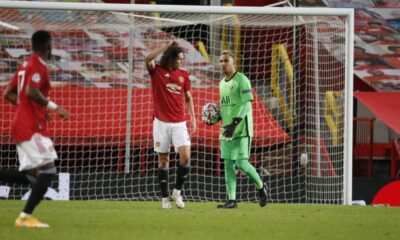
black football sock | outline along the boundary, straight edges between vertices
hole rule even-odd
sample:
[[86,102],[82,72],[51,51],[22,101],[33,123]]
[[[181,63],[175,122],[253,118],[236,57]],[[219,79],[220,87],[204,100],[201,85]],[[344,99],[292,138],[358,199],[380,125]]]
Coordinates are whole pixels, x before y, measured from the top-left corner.
[[24,173],[14,169],[3,169],[5,170],[0,170],[0,180],[1,182],[12,183],[26,184],[30,184],[30,182],[26,174],[24,174]]
[[168,169],[163,169],[159,168],[158,170],[158,174],[160,189],[161,189],[162,197],[164,198],[169,196],[168,187]]
[[180,190],[182,189],[184,183],[187,178],[190,171],[190,167],[188,165],[186,166],[182,166],[180,163],[177,170],[176,182],[175,189]]
[[46,193],[48,188],[51,184],[52,180],[55,178],[56,174],[51,174],[41,173],[37,178],[36,183],[33,185],[31,193],[28,199],[24,209],[23,212],[27,214],[31,214],[35,208],[40,202],[44,197],[45,193]]

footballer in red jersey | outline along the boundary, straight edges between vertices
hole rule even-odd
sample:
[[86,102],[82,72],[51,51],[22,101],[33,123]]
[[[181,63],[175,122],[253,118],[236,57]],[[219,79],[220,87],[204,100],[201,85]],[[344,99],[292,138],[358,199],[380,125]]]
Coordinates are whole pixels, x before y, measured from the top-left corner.
[[16,72],[3,94],[4,99],[16,106],[16,110],[14,118],[12,122],[12,136],[17,145],[18,161],[19,159],[19,170],[5,169],[0,170],[0,181],[32,185],[32,190],[24,208],[15,222],[15,227],[42,228],[48,228],[49,225],[41,222],[31,215],[35,208],[42,200],[57,172],[53,161],[58,158],[52,141],[47,135],[46,130],[46,118],[47,110],[52,110],[63,119],[68,119],[69,115],[66,111],[48,98],[50,87],[50,81],[46,61],[51,57],[52,41],[51,35],[48,31],[39,30],[33,34],[31,40],[33,53],[30,58],[17,68]]
[[39,133],[44,136],[47,136],[46,129],[46,114],[47,110],[45,106],[41,106],[33,101],[25,94],[20,94],[26,92],[28,85],[40,91],[44,98],[48,98],[50,87],[50,82],[46,62],[40,58],[37,54],[33,53],[29,59],[19,66],[12,80],[9,85],[10,88],[17,88],[18,96],[16,110],[12,124],[12,135],[15,142],[17,143],[28,140],[36,133]]
[[[169,199],[168,184],[169,152],[171,145],[174,145],[175,149],[179,154],[180,158],[180,162],[178,167],[175,187],[171,196],[174,200],[177,208],[184,208],[184,204],[181,193],[184,182],[190,170],[190,139],[189,132],[186,125],[184,112],[185,106],[189,113],[191,121],[190,125],[193,133],[196,132],[197,125],[195,116],[192,96],[190,92],[190,81],[187,72],[181,68],[184,61],[184,49],[178,46],[178,41],[171,41],[171,42],[151,52],[145,59],[146,65],[151,77],[154,108],[154,117],[153,128],[154,148],[158,155],[158,175],[162,196],[162,207],[169,210],[171,207]],[[159,54],[163,54],[159,63],[155,63],[155,59]]]

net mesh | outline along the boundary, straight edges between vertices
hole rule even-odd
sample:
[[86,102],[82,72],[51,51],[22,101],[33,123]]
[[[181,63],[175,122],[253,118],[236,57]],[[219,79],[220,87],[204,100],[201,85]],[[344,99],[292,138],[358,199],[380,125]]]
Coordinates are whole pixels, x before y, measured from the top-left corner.
[[[276,202],[342,203],[343,199],[343,148],[345,72],[345,18],[321,16],[201,14],[52,10],[10,9],[1,8],[0,13],[0,62],[1,66],[0,85],[3,90],[18,66],[30,53],[30,36],[35,30],[44,29],[52,32],[54,51],[49,66],[52,83],[51,98],[70,112],[70,120],[63,122],[56,118],[50,126],[51,137],[55,143],[59,158],[56,162],[60,177],[58,184],[70,199],[103,199],[156,200],[160,198],[157,176],[157,158],[153,151],[152,130],[152,100],[150,78],[145,68],[144,58],[148,53],[162,44],[176,39],[186,52],[184,68],[189,72],[198,124],[198,133],[192,135],[191,173],[183,192],[185,200],[204,201],[218,201],[226,199],[223,162],[219,155],[218,140],[220,125],[208,126],[201,123],[201,108],[207,101],[219,102],[218,84],[222,76],[218,63],[221,50],[230,50],[236,55],[238,69],[250,78],[254,93],[253,111],[255,130],[249,161],[253,164],[269,187],[269,201]],[[14,110],[5,100],[0,100],[2,121],[0,126],[1,168],[16,168],[18,164],[15,147],[11,141],[10,126]],[[238,201],[257,201],[255,186],[238,170]],[[20,198],[29,189],[19,185],[9,185],[1,191],[3,197]],[[170,186],[173,188],[178,154],[171,152]]]

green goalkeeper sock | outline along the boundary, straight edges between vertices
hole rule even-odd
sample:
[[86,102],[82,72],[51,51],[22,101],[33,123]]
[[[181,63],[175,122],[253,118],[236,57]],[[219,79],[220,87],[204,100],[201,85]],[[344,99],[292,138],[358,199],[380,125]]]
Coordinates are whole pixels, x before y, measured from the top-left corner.
[[263,183],[259,175],[254,167],[249,163],[247,159],[241,159],[243,160],[238,160],[237,163],[238,167],[249,177],[252,182],[256,184],[256,188],[259,189],[260,189],[263,187]]
[[235,161],[227,159],[224,161],[225,169],[225,179],[228,195],[228,199],[231,200],[236,200],[236,172],[235,174],[236,161]]

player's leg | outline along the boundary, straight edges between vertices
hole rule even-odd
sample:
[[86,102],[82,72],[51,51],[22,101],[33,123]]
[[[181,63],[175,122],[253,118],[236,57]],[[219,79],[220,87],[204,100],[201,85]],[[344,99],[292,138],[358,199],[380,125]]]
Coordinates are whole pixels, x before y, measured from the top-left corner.
[[222,140],[220,145],[221,151],[221,156],[224,160],[225,178],[225,182],[227,190],[228,197],[228,201],[221,205],[217,205],[217,208],[235,208],[237,207],[236,200],[236,174],[235,170],[236,166],[236,161],[232,160],[231,161],[232,147],[233,146],[231,141],[226,141]]
[[228,200],[224,204],[216,206],[219,208],[237,208],[236,199],[236,184],[237,186],[236,179],[236,170],[235,172],[236,165],[236,161],[228,159],[224,159],[225,178],[226,188],[227,188]]
[[181,191],[190,171],[190,151],[191,145],[189,133],[185,122],[176,124],[172,133],[172,139],[175,149],[179,154],[180,159],[177,170],[176,175],[176,182],[175,187],[173,191],[172,196],[178,208],[183,208],[185,207],[181,193]]
[[35,184],[33,184],[31,193],[27,201],[24,209],[23,212],[27,214],[32,214],[35,208],[40,202],[43,199],[48,187],[50,187],[50,186],[52,182],[55,178],[57,173],[56,169],[53,163],[50,163],[40,168],[38,172],[39,172]]
[[238,168],[242,170],[250,179],[256,186],[257,189],[261,189],[263,187],[263,183],[259,175],[256,170],[248,161],[248,159],[240,159],[242,160],[238,160],[237,163]]
[[184,183],[187,178],[190,171],[190,145],[185,145],[187,146],[182,146],[178,148],[179,156],[180,156],[180,160],[177,171],[177,175],[175,189],[180,190],[182,189]]
[[[16,219],[15,226],[18,227],[49,227],[49,224],[42,223],[31,215],[35,209],[43,199],[46,193],[57,173],[54,163],[54,159],[57,159],[57,155],[54,149],[53,143],[49,138],[41,136],[40,134],[35,134],[30,141],[26,141],[18,144],[17,147],[19,155],[20,166],[20,170],[29,172],[32,174],[36,174],[36,180],[32,187],[32,189],[25,206],[19,217]],[[21,151],[25,154],[20,154]]]
[[162,208],[166,209],[170,209],[171,207],[169,200],[168,176],[169,164],[169,151],[171,140],[168,127],[168,123],[163,122],[155,118],[153,124],[153,130],[154,148],[157,153],[158,157],[158,176],[159,184],[162,196]]
[[237,160],[238,169],[239,168],[250,178],[251,182],[255,183],[258,193],[259,197],[259,201],[258,201],[260,206],[263,207],[267,204],[267,191],[266,186],[262,181],[259,175],[256,170],[248,161],[248,159]]
[[176,175],[176,181],[174,189],[172,195],[173,200],[174,200],[177,207],[180,208],[184,208],[185,206],[181,192],[184,184],[187,178],[190,171],[190,145],[185,145],[187,146],[180,146],[178,149],[180,159],[177,170]]
[[16,169],[1,169],[0,172],[0,182],[11,183],[25,184],[29,184],[33,183],[36,179],[36,177],[28,174],[25,172],[21,172]]
[[170,209],[171,207],[169,199],[169,192],[168,181],[169,175],[168,177],[169,165],[169,153],[158,153],[158,174],[159,184],[162,196],[162,208],[166,209]]
[[[35,170],[23,171],[15,169],[1,169],[0,172],[0,181],[8,183],[29,184],[33,184],[36,180],[37,172],[33,171]],[[29,159],[27,155],[17,144],[17,152],[19,161],[21,167],[21,164],[29,164]]]
[[251,141],[249,137],[245,137],[237,140],[236,144],[237,144],[238,155],[236,156],[240,159],[237,160],[237,164],[238,168],[242,170],[250,179],[250,181],[254,183],[255,184],[259,194],[259,205],[263,207],[264,206],[266,205],[267,199],[266,193],[266,189],[262,180],[260,176],[254,167],[248,161],[250,154],[250,145]]

